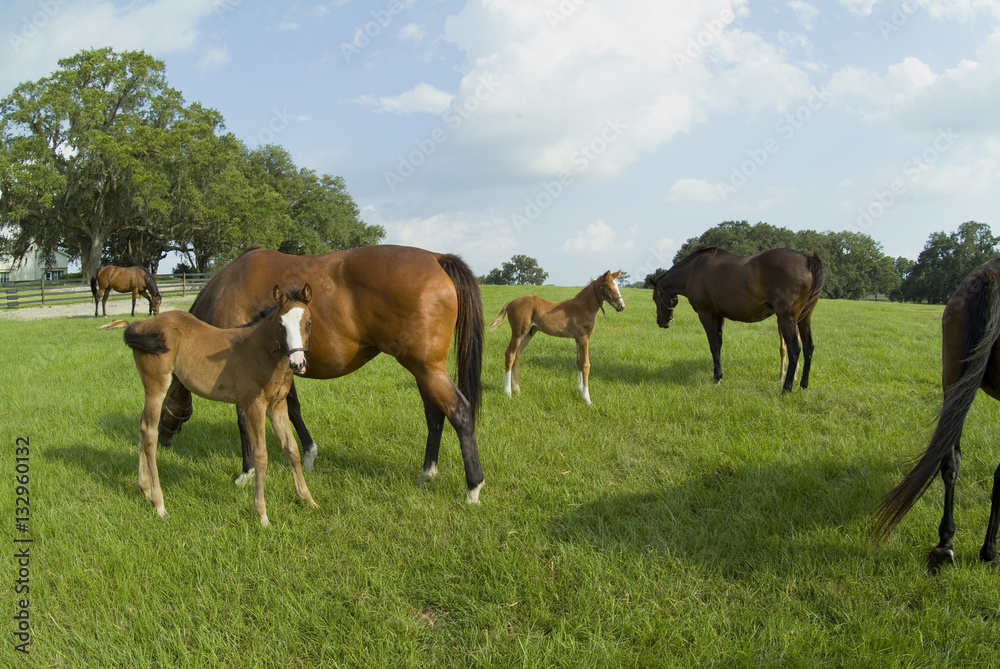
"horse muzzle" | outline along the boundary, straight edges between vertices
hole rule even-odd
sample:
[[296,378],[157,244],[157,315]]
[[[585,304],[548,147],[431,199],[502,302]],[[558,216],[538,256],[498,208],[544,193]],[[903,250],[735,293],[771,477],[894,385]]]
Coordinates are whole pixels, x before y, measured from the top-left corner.
[[305,355],[305,349],[294,349],[289,352],[289,366],[295,375],[302,375],[305,373],[307,365]]

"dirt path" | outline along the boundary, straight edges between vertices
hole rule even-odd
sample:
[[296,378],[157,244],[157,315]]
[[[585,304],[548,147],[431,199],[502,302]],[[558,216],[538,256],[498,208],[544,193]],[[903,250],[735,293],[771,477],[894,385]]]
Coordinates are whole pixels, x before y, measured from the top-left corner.
[[[76,303],[13,309],[0,309],[0,320],[30,320],[50,318],[89,316],[93,317],[94,309],[93,301]],[[107,307],[108,319],[115,318],[131,319],[131,299],[108,300]],[[165,298],[161,305],[161,311],[180,308],[187,310],[194,296],[187,297]],[[146,317],[148,310],[148,304],[144,299],[136,302],[136,318]],[[95,323],[103,321],[103,316],[101,320],[95,318]]]

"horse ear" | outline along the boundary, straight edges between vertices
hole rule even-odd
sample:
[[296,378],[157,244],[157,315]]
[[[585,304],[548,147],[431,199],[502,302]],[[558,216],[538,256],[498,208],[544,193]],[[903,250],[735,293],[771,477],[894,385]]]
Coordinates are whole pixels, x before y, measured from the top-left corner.
[[619,270],[610,275],[612,276],[611,277],[615,279],[621,274],[621,270]]
[[272,292],[273,298],[276,303],[279,304],[283,301],[284,296],[283,292],[278,285],[275,285]]
[[312,289],[310,284],[306,283],[303,288],[301,292],[301,301],[307,304],[311,301],[312,297]]

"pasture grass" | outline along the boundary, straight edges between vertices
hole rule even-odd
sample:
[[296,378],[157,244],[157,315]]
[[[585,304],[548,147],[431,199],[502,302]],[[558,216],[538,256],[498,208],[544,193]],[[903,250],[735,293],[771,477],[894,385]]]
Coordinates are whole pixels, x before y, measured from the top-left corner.
[[[96,331],[94,318],[1,322],[0,385],[6,390],[2,416],[6,556],[14,552],[13,449],[17,435],[31,438],[31,651],[26,661],[13,651],[16,563],[9,557],[0,560],[4,666],[257,666],[858,667],[992,666],[1000,642],[1000,572],[977,562],[997,455],[993,433],[1000,406],[980,396],[968,417],[957,497],[956,563],[932,578],[924,565],[941,513],[941,484],[936,482],[881,550],[871,548],[872,510],[927,444],[939,404],[941,307],[821,300],[814,317],[816,349],[810,389],[780,394],[776,322],[725,325],[722,383],[713,383],[707,341],[696,317],[683,299],[670,330],[658,329],[649,290],[624,290],[627,310],[599,319],[591,344],[591,407],[577,393],[573,341],[536,336],[522,358],[520,395],[508,400],[501,390],[508,324],[486,334],[483,403],[477,434],[486,483],[478,507],[464,505],[464,475],[453,430],[445,428],[437,480],[416,486],[426,432],[414,379],[386,355],[339,381],[299,381],[304,414],[321,449],[315,470],[306,477],[319,511],[301,505],[271,429],[267,498],[271,530],[262,530],[251,507],[252,490],[231,485],[240,463],[233,407],[196,399],[194,417],[158,459],[169,518],[159,519],[135,485],[141,385],[120,332]],[[523,288],[483,287],[487,323]],[[574,288],[542,287],[535,292],[555,301],[573,296]]]

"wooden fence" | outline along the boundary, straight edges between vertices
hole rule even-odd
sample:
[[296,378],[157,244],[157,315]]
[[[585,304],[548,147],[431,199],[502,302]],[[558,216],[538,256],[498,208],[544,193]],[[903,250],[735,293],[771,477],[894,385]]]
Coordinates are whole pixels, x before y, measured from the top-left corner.
[[[93,297],[89,282],[83,285],[78,278],[73,280],[12,282],[0,286],[4,298],[0,303],[0,308],[12,308],[85,302],[93,302]],[[205,285],[211,276],[210,274],[185,274],[183,275],[165,275],[155,277],[159,289],[163,297],[195,295]],[[128,297],[131,293],[121,294],[112,291],[109,297]]]

